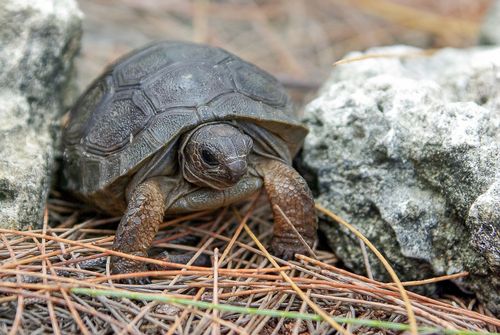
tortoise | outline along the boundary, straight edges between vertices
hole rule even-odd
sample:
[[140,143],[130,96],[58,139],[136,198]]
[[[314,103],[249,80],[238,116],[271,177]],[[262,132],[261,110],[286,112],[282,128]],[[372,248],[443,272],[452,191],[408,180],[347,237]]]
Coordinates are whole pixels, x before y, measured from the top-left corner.
[[[271,248],[273,255],[287,259],[308,250],[297,234],[311,247],[316,240],[317,221],[312,194],[305,181],[290,164],[308,131],[294,116],[291,102],[283,87],[274,77],[257,67],[220,48],[186,42],[164,41],[149,45],[124,56],[110,66],[90,86],[73,107],[63,131],[64,154],[63,165],[64,187],[80,198],[107,213],[122,216],[113,244],[114,250],[142,256],[146,256],[165,214],[190,212],[218,208],[250,197],[264,186],[273,210],[274,224]],[[111,273],[129,273],[145,270],[146,264],[119,257],[111,257]],[[280,208],[289,221],[280,213]]]

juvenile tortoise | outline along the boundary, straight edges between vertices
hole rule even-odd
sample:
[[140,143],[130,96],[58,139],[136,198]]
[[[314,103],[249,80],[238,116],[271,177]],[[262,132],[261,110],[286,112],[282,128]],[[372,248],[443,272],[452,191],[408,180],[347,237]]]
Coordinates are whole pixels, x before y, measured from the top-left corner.
[[[128,54],[109,67],[85,92],[72,110],[63,134],[65,187],[81,198],[108,213],[122,216],[113,245],[115,250],[137,255],[146,256],[165,214],[197,211],[221,207],[249,197],[264,186],[273,208],[274,230],[271,246],[273,254],[289,260],[296,253],[306,253],[306,247],[274,205],[279,206],[310,247],[316,240],[317,223],[312,195],[305,181],[290,165],[308,130],[294,117],[289,99],[283,88],[275,78],[257,67],[220,48],[183,42],[160,42]],[[127,273],[145,270],[146,264],[112,256],[111,267],[113,273]]]

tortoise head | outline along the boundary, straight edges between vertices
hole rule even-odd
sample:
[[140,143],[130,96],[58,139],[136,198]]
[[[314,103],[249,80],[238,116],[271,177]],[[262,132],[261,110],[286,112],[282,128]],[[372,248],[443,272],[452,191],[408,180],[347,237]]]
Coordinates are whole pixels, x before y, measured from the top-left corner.
[[186,180],[196,185],[208,187],[221,190],[236,184],[247,171],[248,165],[247,158],[253,146],[253,141],[249,136],[243,133],[237,128],[228,124],[223,123],[219,124],[209,124],[200,126],[186,136],[180,150],[182,172]]

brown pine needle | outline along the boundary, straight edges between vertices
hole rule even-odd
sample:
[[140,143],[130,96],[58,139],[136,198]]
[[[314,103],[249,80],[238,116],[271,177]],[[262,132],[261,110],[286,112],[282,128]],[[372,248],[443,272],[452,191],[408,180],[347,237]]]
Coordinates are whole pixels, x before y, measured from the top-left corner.
[[[232,248],[241,231],[240,227],[238,229],[231,239],[228,245],[221,256],[219,262],[222,263],[225,258]],[[167,334],[165,335],[172,335],[179,326],[182,321],[188,313],[186,309],[179,318],[177,318]],[[240,226],[243,226],[252,214],[255,208],[257,202],[258,194],[253,200],[250,208],[245,216],[241,221]],[[194,299],[199,300],[206,288],[201,288],[196,295]]]
[[[219,261],[218,248],[214,249],[213,273],[213,297],[212,301],[214,304],[218,304],[219,302],[218,292],[219,290],[218,284],[219,278],[218,272],[219,268]],[[217,322],[213,322],[212,325],[212,335],[219,335],[220,333],[220,326]],[[213,312],[212,310],[214,320],[215,320],[219,319],[218,314],[218,310],[213,308]]]
[[[344,335],[348,335],[351,333],[342,327],[335,321],[322,309],[309,299],[305,294],[284,271],[280,271],[280,275],[282,276],[284,280],[288,282],[296,293],[297,293],[302,300],[307,302],[308,305],[328,323],[336,330],[340,333]],[[277,263],[267,250],[261,243],[246,224],[244,226],[245,230],[254,241],[260,249],[268,259],[271,264],[275,267],[280,267]]]
[[[15,320],[17,301],[22,297],[24,304],[21,330],[27,333],[38,329],[41,321],[45,329],[56,333],[55,327],[60,327],[60,333],[67,333],[69,329],[83,333],[82,323],[89,333],[98,333],[109,327],[116,333],[147,333],[152,327],[164,332],[178,332],[201,335],[214,331],[233,335],[242,333],[255,334],[265,332],[276,335],[286,329],[293,333],[306,327],[310,331],[317,328],[317,334],[335,331],[331,325],[322,321],[293,321],[286,318],[247,314],[233,311],[220,311],[214,315],[213,308],[203,309],[175,304],[165,304],[157,301],[143,305],[133,300],[72,295],[66,292],[74,288],[94,288],[112,292],[118,290],[132,294],[143,291],[184,299],[197,300],[202,303],[217,301],[222,305],[295,313],[308,312],[311,308],[306,300],[300,301],[300,291],[321,309],[333,317],[353,316],[375,322],[381,321],[402,320],[407,314],[398,289],[393,283],[382,283],[335,267],[336,258],[328,251],[315,250],[317,260],[304,255],[295,255],[301,262],[294,261],[286,262],[277,258],[272,258],[280,267],[275,267],[249,234],[241,234],[246,225],[253,232],[259,230],[258,240],[262,246],[270,241],[272,229],[271,212],[266,202],[259,200],[259,206],[245,205],[246,218],[240,218],[237,210],[233,213],[223,210],[209,217],[191,216],[194,223],[183,217],[168,221],[166,227],[159,232],[155,245],[173,252],[194,251],[193,260],[202,254],[217,256],[215,249],[224,250],[224,256],[214,261],[215,268],[185,266],[181,265],[160,271],[148,271],[124,276],[150,276],[152,284],[142,286],[121,284],[112,281],[104,260],[108,256],[114,230],[88,228],[110,221],[106,219],[90,219],[78,225],[78,217],[60,206],[50,210],[61,210],[62,216],[55,216],[59,222],[66,222],[70,216],[75,226],[68,228],[51,228],[46,225],[40,230],[28,232],[11,231],[2,235],[0,253],[0,311],[7,309],[11,318],[6,329],[11,330]],[[475,300],[470,301],[454,296],[449,299],[457,306],[450,305],[449,300],[435,300],[408,291],[420,327],[454,328],[475,331],[500,329],[500,324]],[[466,274],[457,274],[401,284],[415,285],[459,277]],[[357,329],[351,324],[348,329],[354,332],[376,330],[378,325]],[[199,238],[196,245],[181,240],[191,236]],[[295,286],[285,279],[279,271],[286,273]],[[50,308],[53,304],[54,317],[50,317]],[[42,310],[46,320],[39,318]]]
[[372,243],[355,228],[344,220],[329,210],[325,208],[320,205],[316,204],[316,208],[336,222],[341,224],[348,229],[353,233],[360,239],[372,250],[382,263],[388,272],[395,283],[400,292],[405,305],[407,311],[409,324],[411,328],[412,335],[418,335],[417,325],[414,313],[407,293],[397,275],[388,262],[384,257]]
[[312,257],[317,258],[316,254],[314,252],[310,246],[307,243],[302,236],[297,230],[290,220],[282,210],[279,205],[275,204],[273,207],[276,209],[285,220],[289,226],[294,232],[301,242],[306,248],[309,253]]
[[[63,239],[58,237],[21,231],[17,231],[5,229],[0,229],[0,233],[7,234],[13,234],[13,233],[25,236],[29,236],[37,238],[47,238],[45,239],[71,244],[80,247],[96,250],[112,256],[118,256],[129,259],[159,265],[164,267],[185,268],[202,270],[206,268],[195,266],[188,266],[180,264],[158,260],[152,258],[137,256],[100,247],[94,244]],[[0,269],[7,269],[31,262],[34,260],[30,258],[19,261],[10,262],[0,266]],[[34,259],[41,259],[45,257],[38,256]]]
[[[56,315],[53,304],[50,300],[47,300],[47,305],[52,326],[55,335],[60,335],[61,333],[59,325],[57,320]],[[43,225],[42,232],[45,236],[48,226],[48,211],[47,206],[44,211]],[[33,242],[35,242],[39,248],[42,255],[45,255],[46,251],[46,240],[42,239],[41,246],[35,238]],[[47,258],[42,261],[42,274],[46,274],[47,269],[47,265],[51,266],[50,262]],[[46,286],[48,284],[47,277],[43,278],[43,282]],[[47,291],[46,294],[47,297],[51,297],[49,291]]]
[[[24,297],[20,295],[19,294],[16,312],[13,324],[11,330],[9,331],[9,335],[14,335],[18,333],[21,324],[23,311],[24,311]],[[14,251],[8,241],[2,233],[0,236],[4,243],[9,253],[11,258],[15,260],[16,258]],[[18,285],[22,284],[22,280],[20,275],[16,273],[16,280]],[[19,270],[19,267],[16,268]]]

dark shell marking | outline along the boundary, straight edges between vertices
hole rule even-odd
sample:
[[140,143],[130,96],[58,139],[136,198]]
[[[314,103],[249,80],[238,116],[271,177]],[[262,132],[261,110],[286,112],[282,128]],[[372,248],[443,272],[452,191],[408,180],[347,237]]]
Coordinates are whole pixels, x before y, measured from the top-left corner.
[[262,70],[219,48],[182,42],[161,42],[132,53],[120,59],[92,84],[75,106],[70,115],[70,120],[64,131],[65,155],[67,187],[85,196],[104,190],[113,184],[117,179],[134,171],[157,151],[175,141],[180,135],[202,123],[223,120],[245,120],[258,124],[285,140],[293,155],[308,131],[292,115],[290,103],[281,85],[271,76]]

